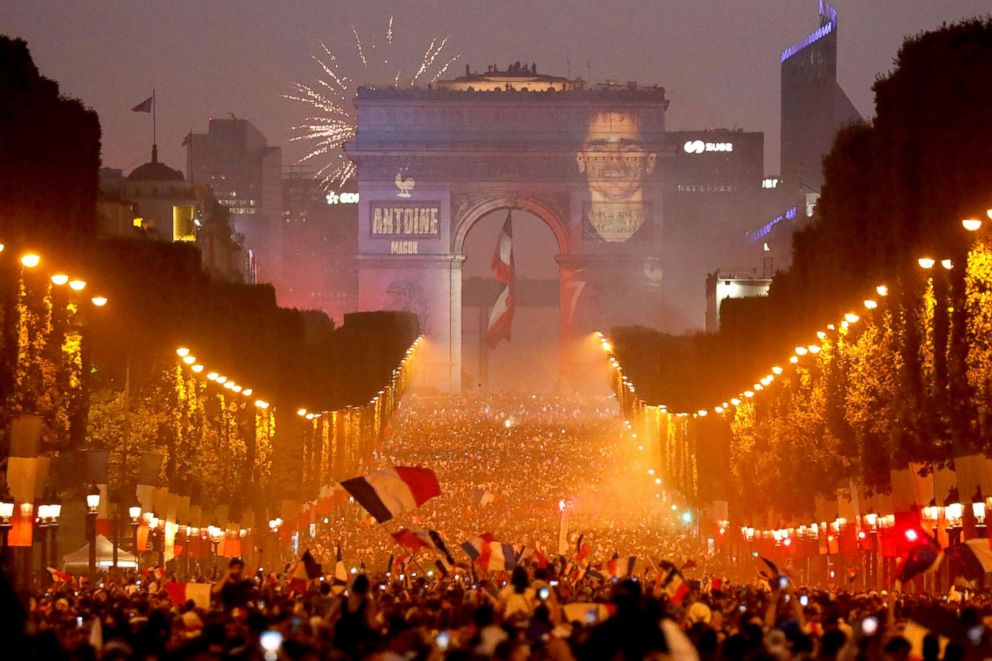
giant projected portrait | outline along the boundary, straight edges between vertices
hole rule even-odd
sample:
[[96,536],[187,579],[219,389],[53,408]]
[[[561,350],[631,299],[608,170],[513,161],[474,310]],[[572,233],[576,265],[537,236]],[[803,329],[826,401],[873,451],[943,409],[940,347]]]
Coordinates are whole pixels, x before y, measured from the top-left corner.
[[636,113],[610,111],[595,114],[590,120],[585,138],[577,156],[578,169],[584,174],[589,187],[590,197],[583,207],[583,235],[588,238],[596,238],[610,242],[625,242],[641,228],[650,214],[642,192],[645,181],[655,168],[656,154],[646,148],[643,141],[640,117]]

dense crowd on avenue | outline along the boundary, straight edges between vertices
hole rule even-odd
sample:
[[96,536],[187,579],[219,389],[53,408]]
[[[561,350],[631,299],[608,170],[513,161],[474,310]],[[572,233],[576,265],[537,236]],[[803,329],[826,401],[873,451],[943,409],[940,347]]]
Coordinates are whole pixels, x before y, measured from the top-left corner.
[[702,561],[703,550],[690,544],[693,528],[684,524],[669,503],[670,494],[649,475],[647,455],[624,428],[613,398],[496,395],[469,397],[408,396],[388,427],[378,465],[423,465],[435,470],[443,493],[418,509],[379,527],[359,506],[338,509],[319,529],[318,539],[310,545],[319,560],[332,560],[339,542],[350,565],[377,569],[404,553],[388,533],[403,526],[438,530],[458,560],[468,560],[454,548],[480,534],[491,533],[496,540],[549,556],[558,553],[562,504],[568,509],[566,542],[573,547],[580,534],[595,560],[605,560],[613,555],[664,558],[680,563],[690,557]]
[[[639,442],[623,424],[610,400],[507,396],[464,398],[414,396],[407,399],[391,424],[378,465],[427,466],[435,470],[442,494],[380,526],[354,502],[345,503],[317,527],[316,535],[298,538],[292,561],[275,568],[247,567],[237,558],[215,582],[183,583],[170,573],[102,574],[92,586],[86,579],[56,573],[20,607],[12,592],[2,595],[5,658],[76,659],[437,659],[725,659],[984,658],[992,653],[984,621],[992,622],[992,601],[984,595],[954,592],[950,600],[892,593],[806,590],[782,575],[732,574],[724,564],[727,554],[701,543],[683,504],[651,475]],[[461,546],[486,533],[510,556],[504,566],[481,566]],[[403,527],[436,531],[450,552],[402,547],[390,533]]]

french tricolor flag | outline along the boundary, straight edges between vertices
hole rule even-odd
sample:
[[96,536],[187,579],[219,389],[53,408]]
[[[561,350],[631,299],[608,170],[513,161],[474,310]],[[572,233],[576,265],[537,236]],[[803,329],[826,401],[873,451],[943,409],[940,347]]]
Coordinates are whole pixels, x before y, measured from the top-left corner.
[[399,544],[410,550],[415,552],[421,549],[426,549],[434,551],[440,554],[451,564],[455,562],[448,550],[440,533],[434,530],[426,530],[415,528],[400,528],[390,534]]
[[486,334],[487,343],[492,347],[499,343],[502,339],[510,340],[515,301],[515,273],[512,246],[512,211],[509,211],[498,240],[492,263],[495,280],[502,282],[504,286],[493,305]]
[[349,479],[341,482],[341,486],[380,524],[393,518],[398,514],[416,509],[431,498],[440,495],[441,491],[435,473],[430,469],[419,467],[402,467],[398,466],[377,471],[364,476]]
[[509,571],[514,569],[516,565],[516,557],[512,545],[495,541],[491,533],[486,533],[463,543],[462,548],[474,563],[488,571]]

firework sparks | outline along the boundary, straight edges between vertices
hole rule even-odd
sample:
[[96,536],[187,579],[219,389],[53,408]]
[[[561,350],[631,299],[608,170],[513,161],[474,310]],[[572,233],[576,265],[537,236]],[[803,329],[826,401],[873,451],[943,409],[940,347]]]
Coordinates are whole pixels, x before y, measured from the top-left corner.
[[449,37],[435,37],[430,40],[408,83],[403,84],[412,69],[404,77],[402,69],[395,64],[403,61],[402,54],[393,54],[394,22],[390,16],[382,44],[377,44],[375,38],[364,40],[356,27],[352,26],[355,45],[356,62],[353,76],[346,73],[348,69],[323,42],[321,52],[313,57],[320,71],[316,80],[311,83],[297,82],[286,98],[306,105],[311,112],[300,125],[294,126],[291,141],[307,143],[311,148],[297,163],[320,163],[317,175],[325,189],[342,186],[355,172],[355,167],[344,152],[343,145],[355,137],[356,119],[351,102],[359,85],[372,88],[386,80],[394,87],[413,87],[422,82],[435,83],[460,56],[447,57],[445,50]]

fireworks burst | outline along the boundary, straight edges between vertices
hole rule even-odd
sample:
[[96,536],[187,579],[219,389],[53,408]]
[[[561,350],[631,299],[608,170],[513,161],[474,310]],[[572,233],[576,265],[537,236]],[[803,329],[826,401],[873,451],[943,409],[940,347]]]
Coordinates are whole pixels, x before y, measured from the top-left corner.
[[425,82],[434,84],[460,55],[448,57],[445,51],[449,38],[432,37],[417,65],[405,70],[393,63],[403,62],[402,54],[393,53],[394,21],[390,16],[385,33],[378,42],[374,37],[364,41],[356,28],[352,25],[357,61],[355,75],[349,75],[347,65],[343,65],[329,48],[321,41],[321,52],[313,57],[321,72],[313,83],[294,83],[292,92],[284,97],[307,105],[311,113],[300,125],[294,126],[291,141],[308,143],[311,149],[297,163],[314,162],[321,163],[317,175],[325,189],[343,185],[355,172],[355,167],[344,152],[343,145],[354,137],[357,124],[352,101],[359,85],[370,88],[385,84],[398,88],[413,87]]

